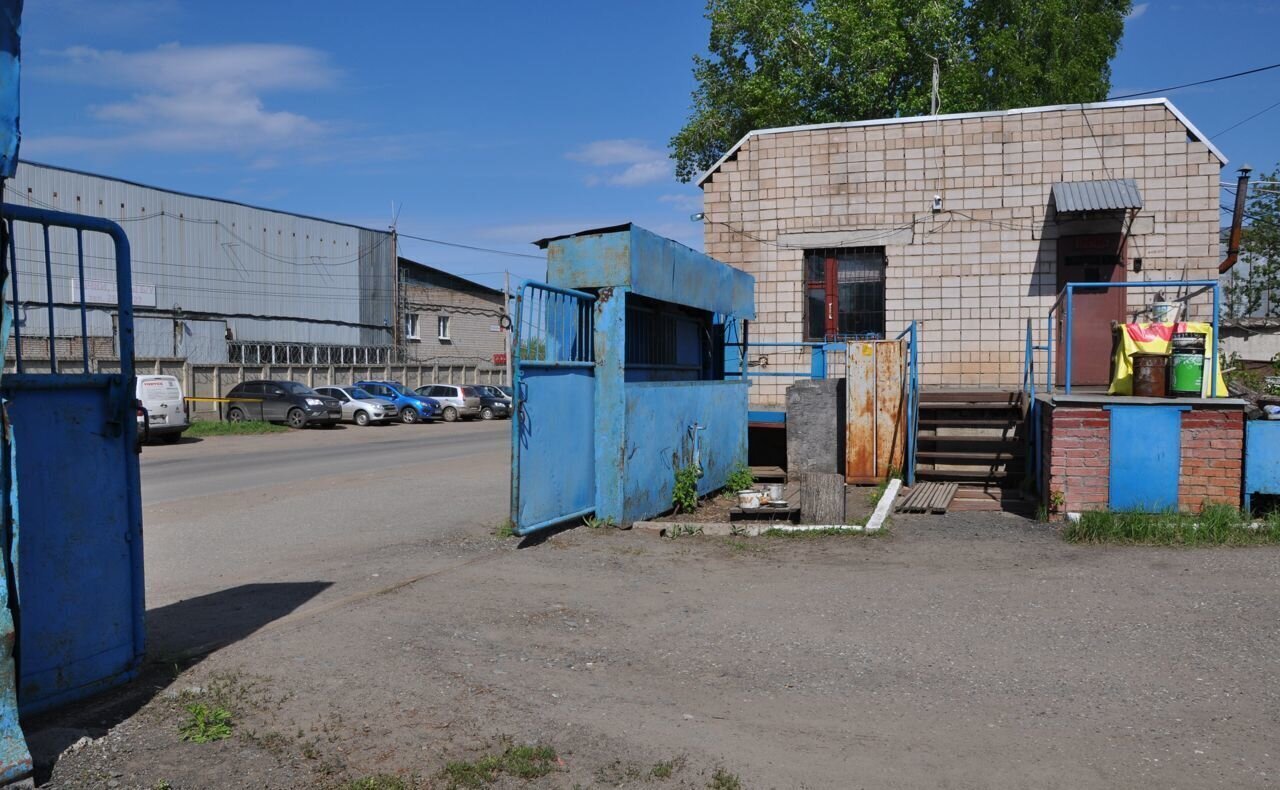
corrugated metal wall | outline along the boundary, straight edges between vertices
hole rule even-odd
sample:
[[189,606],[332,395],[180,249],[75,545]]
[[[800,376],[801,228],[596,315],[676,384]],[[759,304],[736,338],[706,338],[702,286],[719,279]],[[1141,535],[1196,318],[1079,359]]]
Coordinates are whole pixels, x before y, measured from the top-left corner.
[[[225,333],[228,325],[236,340],[347,345],[391,345],[394,319],[395,246],[390,233],[152,188],[99,176],[22,162],[4,192],[8,202],[104,217],[122,223],[132,247],[135,305],[140,309],[138,355],[172,356],[174,311],[201,314],[184,318],[186,329],[179,339],[195,363],[226,360]],[[20,300],[45,302],[44,245],[39,227],[19,225],[15,237],[18,261],[16,276]],[[51,238],[54,302],[78,301],[76,234],[53,228]],[[110,241],[95,234],[84,237],[86,292],[93,294],[116,277]],[[43,307],[18,310],[23,335],[45,336],[48,322]],[[89,335],[108,338],[113,334],[112,308],[101,304],[89,313]],[[79,335],[80,317],[77,309],[58,309],[54,316],[56,336]]]

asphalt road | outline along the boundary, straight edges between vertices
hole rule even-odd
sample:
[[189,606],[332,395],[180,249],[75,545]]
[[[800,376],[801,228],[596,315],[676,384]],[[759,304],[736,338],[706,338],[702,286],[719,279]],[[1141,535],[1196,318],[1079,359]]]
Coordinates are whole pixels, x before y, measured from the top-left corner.
[[398,425],[308,430],[258,436],[220,437],[144,448],[141,463],[148,608],[242,584],[305,581],[325,582],[329,595],[341,595],[375,584],[392,572],[410,573],[433,557],[414,548],[450,530],[466,526],[491,527],[506,516],[511,423],[505,420],[488,423]]

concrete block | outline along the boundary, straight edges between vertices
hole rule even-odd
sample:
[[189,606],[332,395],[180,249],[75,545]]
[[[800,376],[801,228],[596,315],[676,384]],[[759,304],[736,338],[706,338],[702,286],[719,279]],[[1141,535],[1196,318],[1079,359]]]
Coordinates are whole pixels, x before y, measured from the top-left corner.
[[788,476],[795,478],[809,472],[844,473],[844,457],[845,385],[844,379],[799,380],[787,388],[786,405],[787,449]]

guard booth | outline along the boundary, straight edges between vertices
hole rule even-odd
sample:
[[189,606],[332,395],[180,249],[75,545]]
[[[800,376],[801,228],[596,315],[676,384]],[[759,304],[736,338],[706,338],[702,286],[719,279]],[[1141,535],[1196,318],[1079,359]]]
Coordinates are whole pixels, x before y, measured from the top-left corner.
[[538,241],[548,254],[548,283],[524,282],[516,296],[513,345],[514,399],[511,519],[517,533],[522,535],[587,515],[623,526],[670,510],[677,469],[692,467],[699,473],[698,491],[701,496],[723,487],[731,469],[747,460],[747,381],[725,376],[726,344],[732,345],[754,316],[754,277],[630,223]]

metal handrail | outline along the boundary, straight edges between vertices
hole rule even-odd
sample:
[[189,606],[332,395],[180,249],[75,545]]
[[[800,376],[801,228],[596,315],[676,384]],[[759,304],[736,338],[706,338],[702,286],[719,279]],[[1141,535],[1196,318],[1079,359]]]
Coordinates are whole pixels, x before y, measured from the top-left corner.
[[908,339],[907,392],[907,416],[906,467],[904,474],[906,485],[914,485],[917,447],[919,398],[918,347],[918,329],[917,322],[912,320],[906,330],[895,336],[895,340]]
[[1219,317],[1221,296],[1219,283],[1215,280],[1186,280],[1109,283],[1087,282],[1070,282],[1066,284],[1046,316],[1047,343],[1046,391],[1053,392],[1053,314],[1063,305],[1065,346],[1064,377],[1066,395],[1071,393],[1071,378],[1073,358],[1073,296],[1076,288],[1100,289],[1109,288],[1182,288],[1201,287],[1201,292],[1212,288],[1213,296],[1212,319],[1212,340],[1209,397],[1217,397],[1217,381],[1219,369]]

